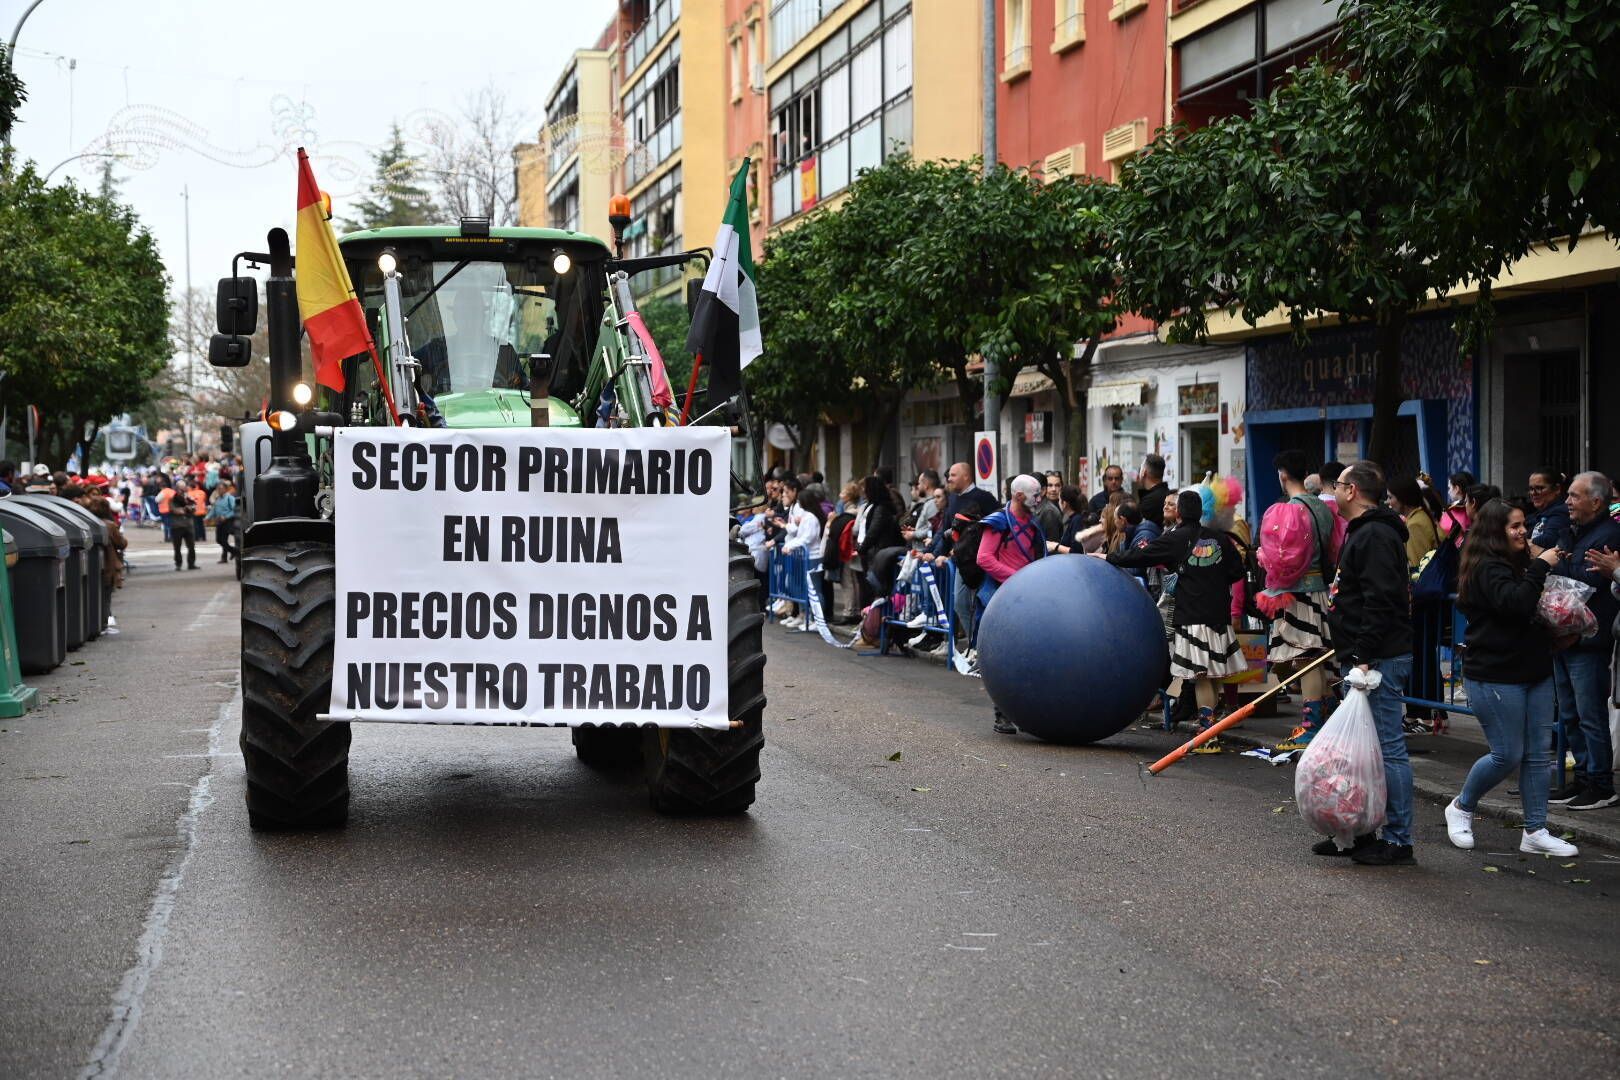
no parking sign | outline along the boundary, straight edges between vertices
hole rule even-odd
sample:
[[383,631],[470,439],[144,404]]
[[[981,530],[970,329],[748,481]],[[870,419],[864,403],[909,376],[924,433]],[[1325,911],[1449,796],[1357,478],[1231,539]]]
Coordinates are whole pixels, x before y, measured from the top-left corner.
[[975,472],[975,486],[990,493],[998,499],[1000,498],[1000,483],[996,433],[992,431],[975,432],[974,468]]

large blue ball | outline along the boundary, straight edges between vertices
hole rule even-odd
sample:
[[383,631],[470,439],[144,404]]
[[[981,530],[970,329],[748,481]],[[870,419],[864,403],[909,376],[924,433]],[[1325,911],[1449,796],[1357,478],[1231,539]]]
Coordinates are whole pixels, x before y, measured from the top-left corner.
[[979,668],[988,693],[999,710],[1022,730],[1047,741],[1070,744],[1092,743],[1118,733],[1142,713],[1164,682],[1168,660],[1165,632],[1158,610],[1138,579],[1102,560],[1079,555],[1053,555],[1023,568],[997,590],[981,620],[977,640]]

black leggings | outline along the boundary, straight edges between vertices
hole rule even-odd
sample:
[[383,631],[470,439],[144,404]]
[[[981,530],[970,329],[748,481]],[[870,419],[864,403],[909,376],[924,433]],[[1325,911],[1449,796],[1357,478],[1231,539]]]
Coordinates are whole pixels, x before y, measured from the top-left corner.
[[235,546],[235,520],[217,522],[215,528],[215,539],[221,550],[221,561],[227,561],[240,556],[239,548]]

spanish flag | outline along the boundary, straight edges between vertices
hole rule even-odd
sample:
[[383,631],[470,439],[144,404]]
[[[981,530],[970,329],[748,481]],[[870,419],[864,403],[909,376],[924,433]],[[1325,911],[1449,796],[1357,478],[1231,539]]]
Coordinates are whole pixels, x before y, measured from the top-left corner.
[[339,392],[346,386],[341,362],[349,357],[368,352],[375,354],[375,348],[330,222],[330,200],[317,186],[304,148],[298,148],[297,220],[296,224],[297,290],[300,313],[313,352],[316,382]]

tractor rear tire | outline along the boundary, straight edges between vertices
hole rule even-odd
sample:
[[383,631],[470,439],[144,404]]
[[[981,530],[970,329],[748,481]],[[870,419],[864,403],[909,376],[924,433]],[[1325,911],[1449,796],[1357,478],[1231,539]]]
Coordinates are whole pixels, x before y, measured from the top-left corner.
[[590,768],[608,771],[624,770],[639,767],[642,757],[642,731],[636,727],[593,726],[572,728],[572,740],[579,761]]
[[755,800],[755,787],[761,775],[759,761],[764,742],[762,721],[765,702],[764,681],[763,616],[759,599],[760,586],[752,558],[741,545],[732,544],[728,570],[728,653],[729,719],[742,725],[728,730],[652,728],[644,730],[642,752],[646,780],[653,806],[662,813],[685,815],[724,815],[744,812]]
[[254,546],[241,553],[242,607],[242,721],[240,743],[247,774],[246,800],[251,827],[262,831],[335,827],[346,823],[349,799],[348,762],[351,734],[348,722],[323,722],[315,719],[329,704],[336,622],[334,547],[328,542],[296,541]]

